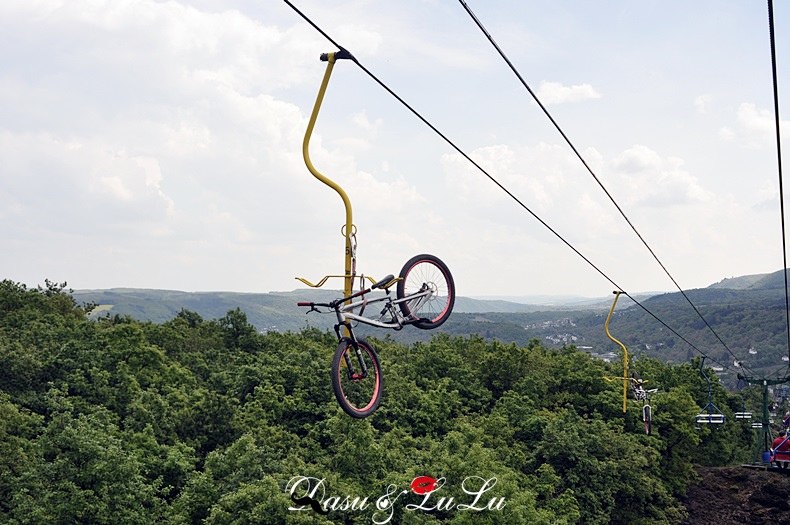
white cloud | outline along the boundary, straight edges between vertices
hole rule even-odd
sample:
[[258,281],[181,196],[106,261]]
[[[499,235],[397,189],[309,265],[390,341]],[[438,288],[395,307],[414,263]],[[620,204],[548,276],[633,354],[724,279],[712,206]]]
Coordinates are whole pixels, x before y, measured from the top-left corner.
[[713,194],[701,186],[696,178],[683,169],[684,160],[674,157],[662,157],[655,151],[643,145],[634,145],[613,159],[612,166],[621,179],[627,191],[628,206],[643,205],[665,207],[704,202],[712,199]]
[[601,98],[601,95],[589,84],[584,84],[568,86],[555,82],[547,82],[543,81],[540,85],[536,93],[539,100],[546,105],[554,105],[558,104],[569,103]]
[[[324,68],[317,56],[333,46],[283,3],[186,0],[9,0],[0,3],[0,215],[5,225],[0,263],[10,277],[37,283],[47,276],[93,287],[126,285],[254,291],[295,288],[294,274],[313,278],[336,272],[342,259],[342,202],[332,190],[314,180],[302,161],[301,141]],[[748,104],[716,126],[727,126],[728,146],[705,141],[686,112],[696,109],[713,118],[710,78],[684,62],[679,78],[660,70],[667,34],[688,49],[710,34],[683,33],[671,19],[651,19],[650,37],[636,41],[614,33],[612,42],[630,41],[634,49],[612,60],[594,26],[583,22],[590,10],[581,3],[570,9],[508,1],[504,10],[480,6],[480,17],[528,78],[584,78],[589,83],[540,85],[540,98],[545,104],[563,104],[562,125],[596,171],[649,236],[677,259],[706,258],[699,245],[709,245],[719,267],[695,264],[693,271],[733,275],[763,252],[763,225],[752,210],[753,202],[775,199],[775,193],[750,193],[741,174],[756,163],[744,144],[762,155],[774,132],[770,113]],[[492,294],[519,286],[519,292],[597,290],[600,285],[571,252],[475,169],[446,146],[367,76],[346,62],[335,70],[328,98],[309,148],[313,163],[349,192],[360,237],[360,269],[370,273],[393,272],[416,251],[445,253],[462,289]],[[632,240],[609,202],[573,155],[529,103],[520,87],[456,5],[439,2],[370,2],[358,0],[337,4],[307,0],[300,7],[392,88],[454,140],[552,226],[599,259],[632,276],[638,289],[660,288],[639,262],[640,246],[618,262],[611,250]],[[741,100],[760,100],[746,79],[757,78],[748,62],[738,70],[745,82],[714,84],[716,108],[736,107]],[[709,58],[710,71],[732,70],[733,54],[719,33],[720,52]],[[708,12],[670,4],[690,20],[705,20]],[[568,21],[573,30],[552,31],[551,19]],[[738,242],[747,245],[742,258],[724,246]],[[501,276],[529,274],[528,283]],[[637,23],[633,12],[619,14],[626,22]],[[595,98],[596,104],[570,105]],[[740,39],[731,44],[746,52]],[[591,40],[605,47],[589,49]]]
[[382,124],[382,119],[377,119],[371,122],[368,116],[365,112],[358,112],[353,115],[352,119],[354,123],[365,131],[371,133],[375,133]]
[[713,100],[712,94],[703,94],[695,97],[693,104],[697,113],[703,114],[709,112]]
[[[263,25],[236,11],[205,12],[178,2],[75,2],[3,3],[7,23],[0,22],[0,56],[18,65],[0,72],[0,106],[4,108],[0,137],[4,166],[0,173],[0,196],[4,218],[18,226],[6,233],[21,242],[48,237],[55,252],[59,243],[77,244],[77,253],[99,255],[89,247],[109,241],[127,262],[136,261],[140,270],[162,266],[179,267],[171,258],[193,261],[194,268],[215,263],[218,255],[261,244],[283,208],[272,196],[297,194],[301,190],[289,179],[292,172],[305,169],[299,154],[305,119],[296,106],[265,93],[297,82],[302,61],[278,51],[284,44],[306,36]],[[134,244],[163,237],[169,239],[169,248],[155,254]],[[174,278],[186,286],[186,274]],[[205,248],[216,252],[206,258]],[[276,247],[276,233],[269,242]],[[240,288],[241,281],[227,288]]]
[[[126,226],[139,221],[146,230],[153,221],[164,220],[174,212],[174,200],[163,192],[161,185],[162,176],[156,159],[128,155],[122,151],[108,150],[105,144],[95,141],[66,141],[43,134],[13,134],[3,131],[0,135],[0,154],[4,159],[4,168],[0,173],[0,189],[16,210],[14,220],[26,225],[26,230],[33,231],[41,228],[68,233],[83,232],[86,236],[97,230],[106,231],[114,226]],[[98,228],[86,229],[88,223],[98,224]]]
[[[719,131],[719,137],[726,142],[736,142],[742,147],[761,150],[775,148],[776,121],[773,110],[761,109],[752,103],[741,103],[734,116],[735,122],[730,126],[723,127]],[[781,133],[785,135],[790,132],[790,120],[780,121]]]
[[737,116],[738,122],[744,130],[761,134],[769,134],[775,127],[775,122],[771,113],[767,110],[758,110],[755,104],[749,103],[742,103],[738,109]]
[[723,141],[728,142],[735,140],[737,134],[729,127],[723,127],[718,130],[718,135]]
[[[470,153],[475,162],[493,178],[513,194],[528,207],[538,210],[545,210],[552,206],[567,188],[566,175],[573,162],[567,148],[542,142],[534,146],[512,149],[510,145],[500,144],[479,148]],[[446,184],[454,191],[464,204],[466,212],[470,207],[483,209],[493,206],[511,205],[512,199],[478,169],[458,154],[445,154],[442,158]]]

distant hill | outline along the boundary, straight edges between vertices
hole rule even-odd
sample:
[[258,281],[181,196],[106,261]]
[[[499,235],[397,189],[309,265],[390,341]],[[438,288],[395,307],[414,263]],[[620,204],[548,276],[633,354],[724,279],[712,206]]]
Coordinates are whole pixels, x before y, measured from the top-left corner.
[[173,319],[182,309],[195,312],[205,319],[219,319],[232,310],[238,308],[245,312],[250,323],[261,331],[296,331],[304,326],[304,309],[299,309],[296,305],[297,301],[307,300],[326,301],[333,299],[343,293],[329,290],[312,290],[304,292],[243,293],[225,292],[188,292],[164,290],[115,288],[104,290],[76,290],[71,294],[78,302],[99,304],[92,314],[93,318],[109,315],[129,316],[135,319],[160,323]]
[[768,275],[769,274],[757,274],[738,277],[726,278],[709,286],[708,288],[715,289],[747,289]]
[[735,290],[756,289],[768,290],[769,289],[783,289],[785,279],[784,272],[780,270],[775,272],[767,274],[756,274],[730,278],[726,278],[707,287],[713,289],[731,289]]
[[[634,303],[627,297],[621,297],[610,327],[612,333],[637,355],[651,355],[669,362],[684,362],[704,351],[716,363],[729,366],[734,360],[730,351],[754,370],[776,368],[788,354],[785,321],[784,275],[781,270],[773,273],[727,278],[708,287],[684,291],[686,295],[730,349],[725,348],[679,292],[635,295],[642,308],[633,308]],[[537,301],[552,304],[528,304],[500,299],[478,299],[458,296],[452,317],[438,330],[455,335],[476,335],[524,345],[535,338],[550,346],[574,345],[595,353],[619,352],[619,348],[606,337],[603,326],[613,297],[596,298],[567,297],[563,298],[532,297]],[[79,290],[72,293],[77,302],[91,302],[99,305],[92,316],[118,315],[156,322],[163,322],[173,318],[183,309],[198,313],[205,319],[218,319],[237,307],[245,312],[250,323],[261,331],[297,331],[307,326],[330,330],[334,320],[333,315],[307,314],[305,309],[295,306],[298,300],[327,300],[341,296],[341,291],[312,289],[265,293],[187,292],[165,290],[109,289],[105,290]],[[427,340],[437,332],[409,328],[390,335],[404,343]],[[360,327],[358,333],[384,336],[379,329]],[[682,335],[685,341],[674,334],[672,330]],[[654,318],[664,322],[672,331]]]
[[762,289],[766,290],[771,289],[783,289],[785,285],[785,273],[780,270],[771,274],[767,274],[753,283],[749,288],[752,289]]
[[[328,301],[342,296],[342,290],[296,290],[288,292],[253,293],[215,292],[187,292],[168,290],[115,288],[102,290],[76,290],[71,295],[80,303],[94,303],[98,305],[91,316],[96,317],[111,315],[127,316],[140,320],[161,323],[173,318],[183,309],[195,312],[205,319],[219,319],[229,311],[238,308],[245,312],[250,322],[260,330],[296,331],[304,327],[306,310],[295,305],[299,301]],[[530,305],[498,300],[485,300],[457,297],[454,312],[459,313],[481,313],[485,312],[508,313],[524,313],[556,309],[543,305]],[[331,327],[334,318],[330,316],[324,316],[327,322],[312,322],[323,327]],[[314,314],[309,319],[313,321],[322,317]]]
[[[71,295],[80,303],[94,303],[99,305],[92,316],[113,315],[127,315],[136,319],[155,322],[164,322],[173,318],[183,309],[193,311],[208,319],[218,319],[231,310],[239,308],[249,316],[250,322],[261,330],[275,326],[288,327],[294,324],[288,319],[296,313],[304,314],[304,309],[295,306],[298,301],[328,301],[342,296],[342,290],[309,289],[284,292],[255,293],[219,292],[188,292],[169,290],[122,288],[94,290],[75,290]],[[526,303],[497,299],[480,299],[457,296],[454,309],[454,313],[527,313],[548,311],[591,310],[609,309],[611,298],[583,298],[579,297],[557,298],[540,296],[533,299],[544,302]],[[622,297],[619,307],[625,308],[634,304],[626,297]],[[636,295],[639,301],[651,295]]]

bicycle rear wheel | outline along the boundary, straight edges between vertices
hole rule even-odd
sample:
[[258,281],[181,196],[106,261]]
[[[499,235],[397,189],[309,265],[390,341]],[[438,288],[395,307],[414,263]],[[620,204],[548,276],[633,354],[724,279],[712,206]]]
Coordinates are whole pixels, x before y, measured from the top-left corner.
[[427,290],[431,292],[430,298],[418,297],[398,303],[401,311],[407,318],[418,319],[411,324],[421,329],[435,329],[447,320],[453,309],[455,298],[455,290],[453,278],[447,266],[439,259],[432,255],[422,254],[413,257],[404,265],[400,273],[396,291],[398,300],[403,299],[419,292]]
[[353,341],[345,337],[339,344],[333,357],[331,377],[333,390],[340,407],[350,416],[356,418],[368,417],[379,407],[383,393],[383,382],[379,359],[373,347],[363,339],[358,340],[355,349]]

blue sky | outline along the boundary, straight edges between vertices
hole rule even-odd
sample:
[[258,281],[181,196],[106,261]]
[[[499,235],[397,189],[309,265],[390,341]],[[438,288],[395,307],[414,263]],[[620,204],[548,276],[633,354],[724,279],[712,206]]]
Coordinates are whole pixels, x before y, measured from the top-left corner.
[[[68,282],[73,289],[127,287],[260,292],[301,288],[295,278],[343,272],[343,208],[339,197],[308,174],[301,156],[302,137],[325,66],[317,57],[333,46],[280,1],[8,0],[0,4],[0,265],[2,277],[34,285],[48,279]],[[703,287],[727,277],[779,270],[782,260],[767,4],[756,1],[528,1],[467,1],[470,6],[683,289]],[[358,232],[358,271],[375,277],[396,272],[415,253],[434,253],[450,265],[461,296],[524,296],[541,294],[607,296],[613,286],[536,221],[351,62],[337,64],[311,145],[313,163],[349,193]],[[418,1],[386,2],[297,0],[293,3],[629,293],[675,288],[458,2]],[[790,103],[790,9],[780,1],[775,7],[780,109]],[[782,128],[785,152],[790,125],[784,109]]]

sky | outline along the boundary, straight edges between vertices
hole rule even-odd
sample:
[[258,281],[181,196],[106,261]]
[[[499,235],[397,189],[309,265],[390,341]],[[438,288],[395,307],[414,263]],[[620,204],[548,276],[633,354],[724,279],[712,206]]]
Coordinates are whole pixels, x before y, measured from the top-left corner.
[[[337,49],[284,2],[275,0],[3,0],[0,11],[0,278],[35,286],[47,279],[78,289],[125,287],[204,291],[271,292],[306,288],[295,279],[343,273],[345,212],[339,195],[309,174],[301,153],[304,133],[326,65],[318,55]],[[487,171],[588,260],[584,260],[350,60],[336,63],[310,144],[311,162],[349,194],[356,231],[358,272],[376,278],[398,273],[406,260],[419,253],[435,254],[451,268],[459,296],[524,296],[543,295],[608,296],[616,286],[629,293],[676,290],[673,283],[459,2],[434,0],[372,1],[293,0],[293,4],[380,80]],[[767,5],[759,0],[533,1],[467,0],[470,7],[679,286],[691,290],[734,276],[778,271],[783,264],[779,185]],[[790,103],[790,4],[774,5],[780,110]],[[783,152],[789,148],[790,116],[782,111]]]

